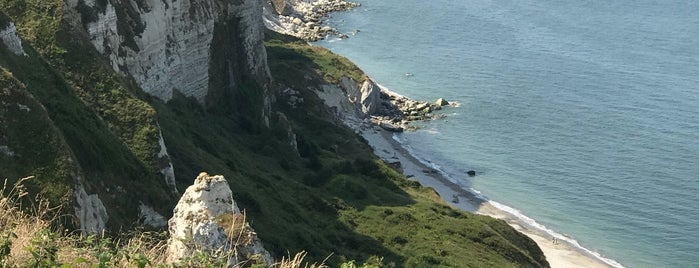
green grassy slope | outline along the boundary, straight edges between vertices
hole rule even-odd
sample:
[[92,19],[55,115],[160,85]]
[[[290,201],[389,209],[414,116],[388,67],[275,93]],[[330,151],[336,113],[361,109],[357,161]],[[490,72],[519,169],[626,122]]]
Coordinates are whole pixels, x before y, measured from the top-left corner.
[[[0,146],[5,146],[4,152],[0,152],[0,173],[3,177],[12,178],[19,178],[28,174],[35,174],[36,179],[26,182],[29,189],[36,193],[40,192],[45,196],[55,201],[63,199],[70,188],[72,177],[77,171],[75,166],[70,163],[71,156],[65,141],[41,104],[26,89],[25,85],[18,81],[0,62]],[[4,49],[0,48],[0,55]]]
[[[80,174],[67,172],[58,166],[43,167],[41,171],[54,176],[36,176],[44,191],[50,191],[49,199],[55,203],[65,199],[70,200],[70,190],[77,176],[81,176],[88,193],[97,193],[107,208],[110,218],[108,226],[113,230],[134,225],[137,218],[139,201],[153,205],[160,213],[167,214],[176,200],[169,193],[164,181],[158,173],[158,131],[155,111],[145,100],[144,94],[131,81],[116,74],[99,56],[82,32],[61,19],[63,2],[59,0],[43,1],[12,1],[0,2],[0,12],[6,12],[17,25],[19,34],[24,41],[27,56],[18,56],[0,47],[0,64],[12,73],[45,108],[51,121],[65,141],[70,151],[65,154],[74,154]],[[22,162],[11,159],[2,164],[9,174],[28,172]],[[41,138],[35,141],[47,142],[35,153],[42,156],[50,154],[57,148]],[[31,136],[19,136],[19,143],[28,143]],[[13,178],[30,175],[38,175],[36,171],[32,171]],[[25,122],[30,127],[44,127],[37,124]],[[113,191],[118,188],[124,191]]]

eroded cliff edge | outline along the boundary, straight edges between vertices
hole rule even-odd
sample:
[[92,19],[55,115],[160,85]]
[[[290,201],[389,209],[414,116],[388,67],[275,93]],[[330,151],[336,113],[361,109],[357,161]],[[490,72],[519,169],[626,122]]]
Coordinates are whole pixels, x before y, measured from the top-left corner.
[[[144,0],[116,1],[72,0],[66,2],[70,10],[75,10],[81,21],[89,36],[91,42],[100,54],[109,59],[112,68],[116,71],[131,75],[144,91],[165,101],[172,99],[173,92],[177,91],[188,97],[193,97],[203,104],[215,105],[225,86],[235,88],[249,81],[255,82],[265,89],[271,78],[267,65],[265,49],[263,45],[262,8],[262,1],[235,1],[213,0],[200,1]],[[223,86],[212,85],[211,76],[225,74],[228,81]],[[223,68],[222,73],[212,73],[211,67]]]

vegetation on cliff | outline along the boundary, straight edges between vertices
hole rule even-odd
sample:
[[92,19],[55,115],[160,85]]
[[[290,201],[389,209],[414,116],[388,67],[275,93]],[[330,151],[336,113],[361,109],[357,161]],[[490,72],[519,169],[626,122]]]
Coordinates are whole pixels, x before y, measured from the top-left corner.
[[[30,95],[48,111],[46,118],[55,129],[59,140],[53,144],[43,144],[32,149],[24,146],[15,147],[19,150],[15,157],[7,159],[1,169],[5,169],[4,176],[10,179],[32,174],[37,178],[28,183],[30,188],[40,192],[47,192],[46,197],[53,203],[72,199],[71,191],[79,181],[89,192],[98,193],[106,207],[111,207],[109,226],[114,229],[132,225],[132,219],[138,218],[137,209],[139,200],[148,200],[155,204],[158,211],[164,214],[175,203],[158,171],[158,133],[155,110],[145,101],[146,97],[130,79],[117,75],[92,46],[86,36],[67,20],[63,18],[63,2],[59,0],[42,1],[33,0],[29,1],[3,1],[0,5],[0,12],[5,12],[17,25],[18,33],[25,42],[26,56],[13,54],[5,49],[0,49],[0,64],[27,88],[25,94]],[[56,148],[56,144],[66,145],[60,151],[64,156],[56,159],[57,165],[47,166],[36,155],[45,155]],[[15,133],[11,140],[22,145],[44,140],[27,134],[35,131],[29,130],[23,133]],[[10,125],[8,129],[31,128],[38,129],[46,127],[42,123],[28,124],[23,120]],[[104,185],[119,185],[120,191]]]
[[[535,243],[500,220],[454,210],[445,204],[434,191],[402,176],[377,158],[363,139],[342,124],[313,92],[322,84],[337,83],[343,75],[360,80],[365,75],[346,59],[289,37],[268,33],[267,50],[276,93],[289,88],[298,92],[293,103],[283,94],[278,93],[270,128],[246,113],[262,108],[206,109],[194,99],[179,95],[166,103],[145,95],[129,77],[115,73],[76,26],[62,19],[60,0],[11,0],[0,3],[0,10],[14,20],[25,43],[26,56],[12,54],[0,43],[0,93],[6,88],[21,97],[2,99],[13,105],[30,105],[31,112],[25,120],[19,120],[15,110],[0,110],[3,126],[0,142],[13,150],[14,156],[1,154],[0,175],[11,180],[29,175],[36,177],[25,182],[32,194],[21,197],[31,205],[37,192],[47,197],[51,204],[70,208],[72,199],[67,198],[76,181],[83,179],[89,188],[100,196],[110,212],[108,227],[112,234],[132,229],[139,200],[148,200],[163,215],[170,217],[174,201],[158,172],[157,130],[159,125],[175,168],[178,188],[182,191],[202,169],[227,177],[238,205],[247,212],[248,218],[269,251],[278,258],[292,252],[307,251],[310,262],[327,261],[332,267],[351,260],[401,267],[540,267],[549,265]],[[21,244],[17,238],[23,236],[25,245],[57,245],[48,249],[49,257],[64,258],[62,252],[93,248],[94,240],[76,240],[72,243],[52,243],[71,236],[50,227],[52,223],[63,224],[71,220],[47,221],[40,230],[49,230],[36,239],[28,233],[19,233],[21,216],[4,218],[0,237],[0,259],[3,255],[3,240]],[[243,84],[243,92],[262,92],[256,84]],[[124,243],[110,243],[106,249],[124,249]],[[103,185],[119,185],[122,189],[111,189]],[[127,256],[147,253],[136,251]]]

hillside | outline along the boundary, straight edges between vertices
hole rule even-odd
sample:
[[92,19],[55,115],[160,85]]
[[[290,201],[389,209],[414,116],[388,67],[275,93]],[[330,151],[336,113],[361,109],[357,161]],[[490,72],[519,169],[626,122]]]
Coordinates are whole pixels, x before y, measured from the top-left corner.
[[[60,225],[88,233],[104,231],[113,236],[139,226],[160,229],[164,222],[145,219],[168,219],[179,196],[201,171],[226,175],[234,197],[268,250],[276,258],[304,250],[309,252],[309,260],[336,265],[351,259],[361,262],[379,257],[387,266],[408,267],[540,267],[549,265],[535,243],[500,220],[453,210],[433,191],[405,178],[377,158],[362,138],[343,124],[315,93],[325,85],[338,83],[342,77],[366,78],[362,71],[343,58],[290,37],[265,32],[267,39],[262,41],[261,1],[110,1],[11,0],[0,2],[0,31],[21,38],[21,52],[4,40],[0,44],[0,86],[2,97],[0,108],[0,176],[13,182],[20,177],[36,176],[25,183],[32,194],[39,193],[56,205],[63,204],[64,214],[73,216],[59,218]],[[169,17],[178,18],[178,23],[162,25]],[[151,17],[161,10],[166,17]]]

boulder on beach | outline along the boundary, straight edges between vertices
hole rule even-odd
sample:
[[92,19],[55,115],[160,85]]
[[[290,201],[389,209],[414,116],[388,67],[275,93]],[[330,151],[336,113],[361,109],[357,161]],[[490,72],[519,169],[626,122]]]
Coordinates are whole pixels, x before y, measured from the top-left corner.
[[394,132],[402,132],[405,130],[401,127],[387,122],[381,122],[379,125],[381,128],[387,131]]
[[396,171],[400,173],[403,173],[403,169],[402,164],[400,161],[394,161],[392,162],[386,162],[387,165]]

